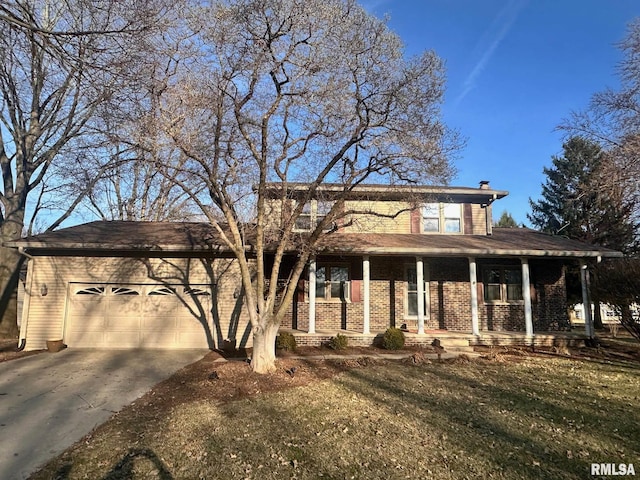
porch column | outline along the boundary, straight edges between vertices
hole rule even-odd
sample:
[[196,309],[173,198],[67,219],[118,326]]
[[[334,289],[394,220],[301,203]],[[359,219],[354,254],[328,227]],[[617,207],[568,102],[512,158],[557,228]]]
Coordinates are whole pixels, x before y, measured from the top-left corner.
[[594,332],[591,308],[591,301],[589,293],[589,274],[588,267],[585,261],[581,259],[580,266],[580,272],[582,295],[582,299],[584,308],[585,326],[585,333],[591,340],[594,336]]
[[469,257],[470,290],[471,298],[471,318],[472,334],[476,336],[480,336],[479,325],[478,302],[477,277],[477,268],[475,258]]
[[308,333],[315,333],[315,323],[316,291],[316,260],[315,256],[311,256],[309,263],[309,310],[308,329]]
[[362,264],[363,272],[363,334],[370,334],[370,263],[369,256],[363,256],[363,266]]
[[531,302],[530,279],[530,271],[527,257],[521,259],[522,267],[522,289],[524,304],[525,325],[526,337],[533,337],[532,305]]
[[418,334],[424,334],[424,321],[425,317],[424,304],[425,297],[424,280],[423,260],[422,257],[416,257],[417,290],[417,294],[418,326]]

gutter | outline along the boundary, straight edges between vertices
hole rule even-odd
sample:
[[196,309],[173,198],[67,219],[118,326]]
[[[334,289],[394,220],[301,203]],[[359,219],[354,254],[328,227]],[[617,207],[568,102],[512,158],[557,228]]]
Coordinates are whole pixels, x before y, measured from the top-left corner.
[[346,248],[342,249],[319,249],[317,254],[341,254],[364,255],[368,254],[392,256],[412,256],[416,255],[425,256],[464,257],[468,256],[481,257],[521,257],[544,258],[592,258],[615,257],[622,257],[623,253],[613,251],[609,252],[605,252],[598,250],[589,250],[585,251],[573,250],[540,250],[514,249],[510,250],[506,249],[471,249],[449,248],[399,247],[365,247],[350,249]]

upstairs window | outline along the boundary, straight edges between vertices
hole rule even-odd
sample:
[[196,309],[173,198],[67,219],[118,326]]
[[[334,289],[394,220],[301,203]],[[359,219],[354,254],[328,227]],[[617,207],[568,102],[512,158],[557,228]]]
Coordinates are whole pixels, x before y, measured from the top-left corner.
[[519,302],[523,300],[522,283],[522,273],[520,267],[492,267],[484,270],[483,278],[484,288],[484,300],[488,303],[502,303]]
[[462,208],[461,204],[453,203],[430,203],[424,205],[422,209],[422,220],[423,232],[428,233],[462,233]]
[[296,230],[309,231],[311,230],[312,220],[312,203],[305,203],[303,207],[302,212],[298,217],[295,222],[295,226]]
[[461,204],[445,204],[443,207],[444,229],[445,233],[459,233],[462,231],[461,212]]
[[333,206],[333,202],[313,200],[304,204],[301,214],[298,217],[295,222],[295,230],[300,231],[312,231],[316,228],[318,224],[322,222]]
[[440,231],[440,205],[437,203],[432,203],[430,204],[426,204],[423,208],[423,232],[436,233]]

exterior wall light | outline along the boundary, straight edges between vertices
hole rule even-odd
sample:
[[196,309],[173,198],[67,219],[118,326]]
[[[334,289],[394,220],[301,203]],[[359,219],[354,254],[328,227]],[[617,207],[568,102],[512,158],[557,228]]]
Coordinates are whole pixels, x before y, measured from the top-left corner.
[[40,292],[41,296],[47,296],[48,292],[48,288],[46,284],[43,283],[40,288]]

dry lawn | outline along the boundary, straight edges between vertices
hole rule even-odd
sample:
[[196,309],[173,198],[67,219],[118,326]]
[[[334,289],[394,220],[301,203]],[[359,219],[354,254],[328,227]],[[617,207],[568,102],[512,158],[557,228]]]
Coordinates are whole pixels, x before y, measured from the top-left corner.
[[407,361],[282,359],[277,374],[256,376],[243,361],[216,363],[214,354],[184,369],[115,416],[30,478],[35,479],[363,479],[476,479],[578,479],[589,478],[590,463],[633,463],[640,472],[640,372],[637,358],[621,359],[590,349],[597,357],[587,356],[587,350],[573,352],[578,357],[511,350],[494,350],[477,360],[460,359],[449,362],[426,361],[419,353]]

